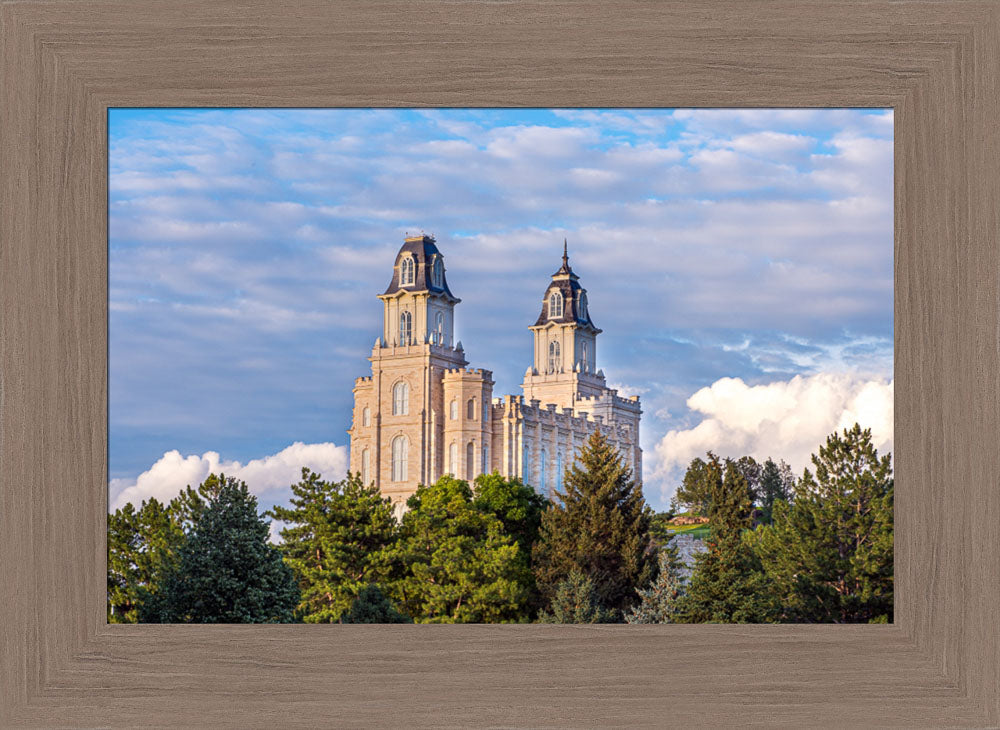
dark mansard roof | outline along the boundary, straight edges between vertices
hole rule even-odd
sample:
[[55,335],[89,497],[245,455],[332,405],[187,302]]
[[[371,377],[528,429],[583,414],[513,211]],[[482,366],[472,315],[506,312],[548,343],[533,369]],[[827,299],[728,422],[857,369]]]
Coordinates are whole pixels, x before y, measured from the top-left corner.
[[[401,291],[414,292],[420,292],[427,291],[441,294],[456,302],[461,301],[452,294],[448,286],[443,263],[443,257],[437,248],[435,240],[432,236],[422,235],[407,237],[399,251],[395,260],[392,278],[387,289],[381,296],[389,296]],[[401,268],[401,262],[405,256],[412,256],[415,264],[414,284],[404,286],[400,284]],[[441,287],[433,286],[432,269],[434,261],[440,259],[442,262]]]
[[[579,283],[578,277],[569,266],[567,245],[564,240],[564,251],[561,268],[552,275],[552,280],[544,293],[541,313],[533,326],[538,327],[550,322],[557,323],[573,323],[600,331],[589,317],[589,302],[585,314],[580,311],[580,301],[582,296],[586,300],[586,291]],[[561,317],[549,318],[549,297],[556,289],[562,293],[563,301],[563,313]]]

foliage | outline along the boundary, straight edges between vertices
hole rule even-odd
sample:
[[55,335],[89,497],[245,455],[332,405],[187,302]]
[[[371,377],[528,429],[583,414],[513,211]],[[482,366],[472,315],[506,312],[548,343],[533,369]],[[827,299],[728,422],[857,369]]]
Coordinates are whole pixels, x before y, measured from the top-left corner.
[[132,504],[127,504],[108,516],[108,568],[107,583],[109,623],[137,623],[142,604],[152,595],[157,594],[163,576],[175,562],[177,551],[186,539],[176,512],[154,499],[143,503],[137,512]]
[[299,600],[299,591],[291,569],[285,566],[277,549],[268,543],[268,524],[258,516],[256,498],[250,494],[245,483],[223,476],[209,478],[212,495],[197,514],[189,536],[179,550],[176,563],[164,577],[160,591],[142,606],[141,620],[164,623],[256,623],[292,621],[294,609]]
[[647,588],[639,590],[640,603],[631,610],[625,617],[626,622],[632,624],[648,624],[673,623],[678,612],[678,603],[684,593],[683,565],[675,545],[669,543],[658,552],[658,574],[656,580]]
[[549,501],[530,487],[523,484],[518,477],[506,478],[495,471],[490,474],[483,474],[475,478],[473,504],[477,509],[495,515],[502,523],[506,533],[530,556],[531,546],[537,541],[543,513],[549,505]]
[[341,616],[341,623],[387,624],[392,623],[413,623],[412,619],[399,612],[384,594],[377,584],[368,584],[362,588],[354,599],[348,611]]
[[467,482],[446,476],[431,486],[420,486],[408,501],[409,510],[403,516],[398,539],[391,551],[395,579],[389,587],[398,604],[418,623],[492,623],[521,622],[529,619],[530,574],[519,546],[504,530],[504,524],[493,514],[476,508]]
[[559,583],[552,601],[552,611],[542,613],[539,617],[539,623],[571,624],[604,623],[617,623],[619,612],[603,607],[592,579],[579,571],[573,570],[566,579]]
[[655,578],[656,562],[650,535],[651,510],[647,507],[639,485],[617,451],[599,431],[595,431],[581,452],[578,461],[567,473],[564,482],[565,494],[558,494],[561,503],[554,505],[543,514],[539,540],[534,546],[533,563],[537,583],[546,602],[554,601],[559,585],[575,570],[592,579],[601,605],[619,612],[628,609],[637,601],[636,588],[644,587]]
[[694,568],[686,593],[678,600],[675,614],[677,622],[700,623],[757,623],[773,620],[775,608],[768,594],[768,587],[756,556],[743,542],[742,534],[752,523],[753,505],[746,478],[733,460],[726,460],[724,468],[716,456],[710,455],[709,461],[705,463],[704,478],[709,487],[709,522],[711,533],[707,540],[707,551],[696,555]]
[[388,578],[388,548],[394,543],[396,526],[390,500],[382,497],[377,487],[362,484],[358,475],[351,475],[339,482],[326,482],[307,468],[303,468],[301,482],[292,485],[291,507],[273,507],[266,515],[289,524],[280,531],[283,542],[278,548],[297,579],[302,596],[295,614],[306,623],[337,622],[350,606],[364,586]]
[[759,498],[760,502],[760,524],[769,525],[773,523],[773,510],[775,501],[788,502],[792,499],[795,481],[790,468],[783,460],[778,465],[769,457],[763,467],[760,478]]
[[649,532],[656,545],[661,546],[667,545],[679,528],[678,526],[670,525],[670,521],[675,517],[675,513],[672,509],[665,512],[655,513],[651,514]]
[[890,454],[880,458],[871,441],[871,433],[857,425],[831,435],[813,458],[815,477],[806,469],[790,504],[775,502],[773,527],[759,527],[753,534],[751,542],[783,606],[782,621],[849,622],[891,621],[893,606],[893,480]]

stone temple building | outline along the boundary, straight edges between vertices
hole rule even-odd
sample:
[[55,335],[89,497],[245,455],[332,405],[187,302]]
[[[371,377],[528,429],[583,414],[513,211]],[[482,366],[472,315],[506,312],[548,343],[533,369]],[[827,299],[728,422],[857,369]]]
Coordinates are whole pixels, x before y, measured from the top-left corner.
[[622,397],[607,387],[603,371],[597,368],[597,328],[590,316],[586,293],[569,264],[565,243],[562,264],[543,288],[539,318],[528,328],[532,334],[532,359],[525,372],[521,395],[493,396],[492,371],[469,366],[462,344],[454,339],[456,305],[461,301],[449,288],[443,257],[430,235],[407,237],[396,257],[388,287],[378,298],[383,302],[383,328],[370,354],[371,375],[355,380],[353,420],[350,430],[350,470],[391,498],[399,514],[419,484],[431,484],[446,473],[470,481],[485,471],[518,477],[547,497],[562,486],[563,475],[595,428],[600,429],[619,450],[641,482],[641,450],[639,446],[640,405],[638,396]]

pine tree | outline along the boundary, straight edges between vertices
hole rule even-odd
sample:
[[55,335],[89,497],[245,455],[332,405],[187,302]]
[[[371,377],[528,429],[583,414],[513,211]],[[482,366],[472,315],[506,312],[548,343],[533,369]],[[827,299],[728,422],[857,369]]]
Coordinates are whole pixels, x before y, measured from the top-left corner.
[[673,623],[678,615],[678,604],[684,593],[683,565],[675,545],[668,543],[658,553],[659,572],[655,581],[647,588],[639,590],[640,603],[626,615],[626,622],[632,624],[650,624]]
[[408,510],[403,517],[397,541],[391,552],[395,578],[387,587],[398,604],[418,623],[502,623],[527,621],[530,617],[529,597],[530,574],[517,544],[505,531],[503,523],[495,516],[473,506],[472,491],[466,482],[445,476],[432,486],[420,486],[407,502]]
[[619,612],[603,607],[591,578],[578,571],[574,570],[558,585],[553,599],[551,612],[541,612],[538,623],[573,624],[604,623],[618,623]]
[[291,507],[274,506],[266,515],[288,523],[280,532],[283,542],[278,547],[297,579],[301,592],[301,599],[296,614],[306,623],[337,622],[349,608],[361,589],[370,583],[386,580],[389,568],[387,551],[395,540],[396,526],[390,499],[382,497],[377,487],[362,484],[358,475],[350,475],[342,482],[326,482],[307,468],[303,468],[301,481],[292,487]]
[[784,607],[782,619],[788,621],[851,623],[893,620],[893,480],[890,454],[880,458],[872,443],[870,431],[857,425],[831,435],[813,458],[815,476],[806,469],[791,504],[775,503],[773,526],[758,528],[752,536],[753,546]]
[[601,605],[618,612],[628,609],[637,602],[636,589],[647,586],[656,576],[656,560],[650,535],[651,512],[642,495],[641,486],[634,481],[631,472],[615,449],[599,431],[594,432],[581,452],[577,463],[567,473],[564,484],[565,492],[558,495],[560,501],[543,514],[539,541],[534,545],[533,564],[538,587],[547,603],[554,599],[560,583],[568,578],[574,570],[592,579]]
[[706,477],[711,485],[709,519],[710,534],[706,551],[696,556],[694,568],[686,593],[678,601],[676,621],[690,623],[756,623],[774,620],[774,606],[769,596],[766,581],[753,551],[744,543],[743,532],[751,526],[753,507],[746,479],[732,460],[727,460],[724,469],[716,457],[712,457],[706,465]]
[[342,623],[386,624],[397,623],[413,623],[412,619],[399,612],[381,590],[377,584],[368,584],[360,590],[354,599],[349,610],[341,617]]
[[268,543],[268,524],[258,516],[256,498],[250,494],[245,483],[221,475],[217,478],[212,475],[209,480],[217,480],[218,490],[198,516],[190,534],[178,553],[177,565],[165,577],[160,592],[143,606],[141,620],[164,623],[267,623],[291,621],[300,593],[291,569],[285,566],[277,549]]
[[773,515],[774,503],[778,501],[789,502],[792,498],[792,491],[794,487],[794,481],[789,466],[783,461],[778,465],[769,457],[763,467],[760,479],[760,523],[768,525],[773,523]]
[[143,603],[159,591],[161,582],[176,560],[177,552],[186,539],[179,519],[170,508],[151,498],[148,502],[144,501],[138,511],[129,503],[108,516],[108,623],[137,623]]

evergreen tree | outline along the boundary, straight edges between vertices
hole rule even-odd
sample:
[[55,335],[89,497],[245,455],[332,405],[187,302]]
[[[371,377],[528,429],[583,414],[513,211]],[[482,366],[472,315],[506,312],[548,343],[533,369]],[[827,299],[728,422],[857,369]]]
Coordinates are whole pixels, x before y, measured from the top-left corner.
[[647,588],[639,590],[640,603],[626,615],[626,622],[632,624],[650,624],[673,623],[678,613],[678,603],[684,592],[684,582],[682,572],[683,565],[675,545],[668,543],[658,552],[659,571],[656,580]]
[[572,624],[605,623],[617,623],[619,612],[607,609],[601,605],[600,598],[591,578],[574,569],[566,579],[558,584],[552,603],[552,612],[543,612],[539,618],[539,623]]
[[686,593],[678,601],[675,621],[691,623],[756,623],[774,620],[774,608],[765,579],[755,555],[743,541],[743,532],[751,526],[753,507],[746,479],[732,460],[726,460],[724,469],[714,456],[706,465],[706,478],[711,485],[709,519],[710,532],[706,551],[696,556],[694,568]]
[[362,484],[358,475],[350,475],[341,482],[326,482],[307,468],[303,468],[301,481],[292,487],[291,507],[274,506],[266,515],[290,524],[279,531],[283,541],[278,548],[295,574],[302,595],[296,613],[306,623],[337,622],[364,586],[388,578],[388,550],[395,538],[396,525],[390,499],[382,497],[377,487]]
[[893,480],[890,454],[880,458],[872,443],[870,431],[857,425],[830,436],[812,459],[816,476],[806,470],[790,504],[775,502],[773,527],[760,527],[752,534],[752,544],[784,608],[782,619],[788,621],[852,623],[893,620]]
[[577,463],[567,472],[564,484],[565,493],[558,494],[560,501],[543,514],[539,541],[534,545],[533,564],[538,586],[545,600],[552,601],[561,582],[567,579],[574,570],[592,579],[601,605],[618,612],[629,609],[637,600],[636,589],[647,586],[655,577],[656,563],[650,533],[651,512],[643,498],[640,485],[633,480],[631,472],[615,449],[599,431],[594,432],[581,452]]
[[185,538],[180,521],[170,509],[153,498],[143,503],[138,511],[129,503],[108,516],[108,623],[137,623],[142,605],[150,596],[158,592],[163,578],[175,562],[177,553]]
[[791,500],[794,486],[794,478],[791,473],[790,467],[783,461],[778,465],[769,457],[763,467],[760,479],[760,523],[768,525],[773,523],[773,516],[774,502],[779,501],[787,502]]
[[530,574],[518,545],[505,531],[500,519],[475,507],[471,490],[466,482],[445,476],[432,486],[420,486],[408,501],[408,510],[403,516],[398,539],[392,550],[395,580],[388,587],[398,604],[418,623],[501,623],[526,621],[530,616],[529,598]]
[[161,588],[142,608],[142,621],[167,623],[267,623],[291,621],[300,593],[291,569],[284,565],[278,550],[268,543],[268,524],[258,516],[256,498],[250,494],[245,483],[221,475],[217,478],[213,475],[207,480],[217,488],[214,497],[205,503],[187,539],[178,553],[176,566],[166,575]]
[[748,493],[752,504],[757,503],[761,497],[761,489],[762,467],[757,461],[750,456],[743,456],[733,461],[735,467],[746,480]]
[[709,513],[711,494],[715,473],[719,460],[715,454],[708,452],[708,461],[697,458],[693,459],[686,470],[682,483],[675,492],[672,503],[683,507],[696,515],[705,516]]
[[368,584],[360,590],[354,599],[349,610],[341,617],[341,623],[389,624],[394,623],[414,623],[411,619],[397,610],[376,584]]

